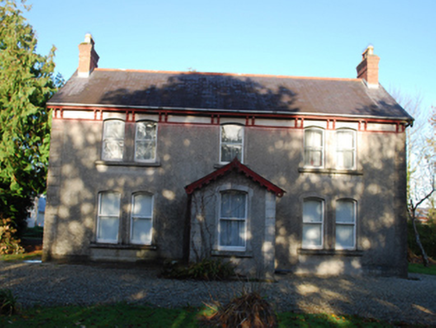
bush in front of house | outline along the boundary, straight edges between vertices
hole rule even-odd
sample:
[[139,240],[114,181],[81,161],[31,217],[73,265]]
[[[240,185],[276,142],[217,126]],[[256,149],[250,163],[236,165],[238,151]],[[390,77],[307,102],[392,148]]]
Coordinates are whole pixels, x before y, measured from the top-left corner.
[[204,316],[203,320],[206,324],[223,327],[260,328],[272,328],[277,327],[277,317],[270,303],[261,297],[257,291],[250,292],[244,292],[241,296],[233,298],[230,302],[223,306],[218,305],[216,309],[212,314]]
[[17,312],[18,310],[18,304],[17,300],[10,289],[0,289],[0,315],[11,315]]
[[0,219],[0,255],[11,254],[21,254],[24,252],[24,248],[20,244],[20,239],[17,239],[14,237],[17,230],[13,228],[11,219]]
[[164,264],[164,268],[162,274],[163,277],[173,279],[182,279],[205,280],[207,281],[212,280],[227,280],[234,276],[235,276],[234,266],[228,262],[215,259],[204,259],[196,263],[192,263],[186,266],[180,264],[176,261],[171,261]]

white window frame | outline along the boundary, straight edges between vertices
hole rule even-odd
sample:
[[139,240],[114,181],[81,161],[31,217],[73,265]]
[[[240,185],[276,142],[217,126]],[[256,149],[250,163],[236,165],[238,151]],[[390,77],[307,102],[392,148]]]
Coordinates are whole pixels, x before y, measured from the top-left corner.
[[[335,161],[336,159],[336,166],[338,169],[351,170],[356,168],[356,131],[351,129],[343,128],[341,129],[336,130],[335,135],[335,140],[336,156]],[[352,135],[353,139],[353,147],[349,148],[345,148],[345,147],[342,148],[338,147],[339,134],[346,132],[344,133],[349,133]],[[339,152],[352,152],[353,156],[353,164],[351,167],[347,167],[343,165],[340,165],[339,161],[338,160],[338,156]]]
[[[144,121],[137,121],[135,125],[135,139],[134,160],[137,162],[155,162],[156,160],[157,146],[157,142],[158,126],[157,122],[146,120],[142,120]],[[147,140],[151,140],[149,139],[138,139],[137,136],[138,130],[137,130],[139,125],[142,124],[147,124],[152,122],[155,126],[155,134],[152,141],[154,142],[154,153],[152,158],[148,159],[139,159],[136,157],[137,151],[137,143],[138,141]]]
[[[304,163],[304,167],[315,168],[323,168],[325,164],[325,130],[318,127],[315,127],[311,126],[304,129],[304,145],[303,149],[304,153],[303,155]],[[306,134],[309,131],[314,131],[321,132],[321,146],[311,146],[307,145]],[[320,165],[314,165],[308,164],[306,163],[307,159],[306,151],[321,151],[321,161]]]
[[[228,145],[226,144],[233,145],[240,145],[241,147],[241,157],[240,162],[244,164],[244,152],[245,126],[240,124],[228,123],[220,125],[220,137],[219,158],[219,162],[223,164],[226,164],[233,160],[233,158],[229,161],[223,161],[222,158],[222,149],[223,145]],[[222,137],[222,131],[225,126],[234,126],[242,129],[242,139],[240,143],[237,143],[223,142]]]
[[[96,241],[99,243],[106,243],[117,244],[119,240],[119,227],[120,223],[121,203],[121,195],[119,192],[113,191],[103,191],[98,194],[97,224],[96,237]],[[99,238],[100,227],[101,225],[102,217],[106,217],[109,216],[118,220],[118,228],[117,237],[114,241],[114,239],[107,239]],[[114,215],[104,215],[101,213],[102,201],[102,195],[104,194],[114,194],[118,196],[119,207],[118,208],[118,213],[111,213]]]
[[[131,203],[130,229],[130,243],[132,244],[145,245],[150,245],[152,244],[153,234],[153,227],[154,199],[154,195],[151,194],[147,192],[137,192],[132,194]],[[135,219],[144,220],[150,220],[150,238],[149,242],[145,243],[140,242],[134,240],[133,237],[134,221]],[[135,197],[140,195],[144,195],[152,197],[151,198],[151,212],[150,216],[134,216]]]
[[[125,123],[123,120],[117,119],[110,119],[108,120],[104,120],[103,123],[103,131],[102,146],[101,155],[103,160],[112,161],[122,161],[124,156],[124,152],[125,146],[124,142],[125,136]],[[119,158],[115,158],[105,157],[105,146],[107,142],[107,140],[114,141],[122,141],[122,148],[121,157]],[[123,130],[124,128],[123,137],[121,138],[116,138],[106,137],[108,125],[114,122],[119,122],[123,123]]]
[[[219,199],[218,210],[219,214],[217,230],[218,230],[218,241],[217,239],[218,250],[237,251],[246,251],[247,245],[247,241],[248,221],[247,216],[248,218],[248,200],[249,194],[245,191],[234,189],[228,189],[219,191]],[[221,233],[220,229],[222,220],[225,221],[244,221],[244,246],[231,246],[221,245]],[[222,195],[226,193],[230,193],[231,192],[244,194],[245,198],[245,214],[244,218],[229,218],[227,217],[223,218],[221,214],[222,200]]]
[[[356,249],[356,242],[357,234],[356,236],[357,218],[357,203],[354,199],[350,199],[344,198],[346,199],[339,199],[336,201],[335,222],[335,249],[352,249],[350,250]],[[344,226],[352,226],[353,228],[353,245],[348,247],[344,247],[337,244],[337,231],[336,227],[341,225]],[[337,214],[338,202],[345,202],[352,203],[353,205],[353,213],[354,219],[353,221],[345,222],[338,222],[336,218],[337,218]]]
[[[302,248],[305,249],[322,249],[324,244],[324,232],[325,210],[325,203],[323,199],[317,198],[306,198],[303,200],[302,217]],[[320,203],[321,205],[321,219],[320,223],[319,221],[313,222],[305,221],[305,217],[304,206],[306,202],[310,202],[311,201],[315,201]],[[311,245],[305,244],[304,233],[304,226],[320,226],[320,229],[321,241],[320,245]]]

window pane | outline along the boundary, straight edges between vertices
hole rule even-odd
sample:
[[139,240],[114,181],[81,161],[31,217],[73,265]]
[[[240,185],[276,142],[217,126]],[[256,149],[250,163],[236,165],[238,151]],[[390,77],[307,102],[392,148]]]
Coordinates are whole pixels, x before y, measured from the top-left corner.
[[136,139],[139,140],[147,139],[151,140],[155,139],[156,135],[156,123],[150,122],[140,122],[136,124]]
[[136,143],[135,156],[136,159],[141,160],[147,160],[154,159],[155,157],[155,141],[138,141],[137,139]]
[[340,168],[353,168],[354,166],[354,152],[352,151],[347,151],[343,150],[345,151],[338,151],[337,154],[337,166]]
[[336,222],[340,222],[353,223],[355,222],[355,217],[354,202],[350,201],[337,201],[336,206]]
[[303,222],[322,222],[322,201],[310,200],[309,201],[305,201],[303,205]]
[[151,244],[151,238],[152,220],[150,219],[143,219],[133,218],[132,223],[132,240],[134,243],[147,244]]
[[323,246],[322,245],[322,225],[320,224],[303,224],[303,239],[302,243],[303,247]]
[[336,247],[339,248],[350,248],[354,247],[354,225],[336,225]]
[[220,220],[220,246],[226,246],[245,247],[245,221],[233,220]]
[[121,140],[106,139],[104,140],[103,149],[103,158],[106,159],[122,159],[123,155],[124,142]]
[[340,149],[350,149],[354,148],[354,133],[350,131],[337,131],[336,134],[337,148]]
[[119,194],[111,192],[100,193],[100,204],[99,215],[104,216],[117,216],[117,218],[119,214],[120,202],[120,198]]
[[228,192],[222,193],[221,200],[221,217],[230,218],[245,218],[245,211],[246,197],[245,193],[237,192]]
[[99,219],[97,238],[98,241],[115,241],[115,243],[118,239],[118,228],[119,226],[118,217],[100,216]]
[[151,217],[152,215],[152,196],[150,195],[143,194],[139,194],[134,196],[133,212],[133,216],[147,217]]
[[221,161],[224,162],[228,162],[232,161],[236,156],[240,162],[241,160],[242,146],[234,145],[227,145],[223,144],[222,147]]
[[112,121],[105,121],[104,125],[105,129],[104,133],[105,137],[105,138],[120,139],[124,139],[124,122],[122,121],[110,120]]
[[305,165],[310,166],[322,166],[322,151],[318,151],[309,149],[306,149],[305,152]]
[[306,147],[313,147],[318,148],[322,147],[322,131],[316,130],[306,130],[305,133],[305,143]]
[[243,126],[233,125],[225,125],[223,126],[222,127],[222,133],[221,138],[222,142],[231,143],[242,143]]

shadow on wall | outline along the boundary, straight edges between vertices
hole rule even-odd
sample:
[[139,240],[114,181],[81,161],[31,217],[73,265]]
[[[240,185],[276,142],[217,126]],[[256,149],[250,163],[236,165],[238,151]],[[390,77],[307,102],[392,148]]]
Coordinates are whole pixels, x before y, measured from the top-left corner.
[[[64,254],[86,255],[89,241],[94,238],[97,209],[98,191],[111,189],[122,192],[125,187],[132,189],[146,185],[156,185],[156,174],[166,185],[156,192],[162,197],[162,209],[156,208],[156,225],[154,229],[156,242],[174,249],[181,248],[183,244],[183,228],[187,198],[183,187],[211,172],[211,158],[203,141],[210,136],[205,132],[198,132],[202,137],[193,134],[181,140],[168,135],[158,141],[158,149],[166,149],[159,154],[162,164],[159,168],[133,169],[128,173],[120,169],[113,169],[109,175],[95,170],[95,161],[100,160],[102,123],[76,121],[71,130],[68,123],[56,120],[53,125],[49,183],[52,190],[49,194],[50,202],[57,207],[56,216],[63,224],[52,227],[52,241],[60,246]],[[390,134],[388,140],[385,133],[364,133],[358,159],[364,173],[360,180],[361,188],[356,189],[355,180],[346,178],[315,175],[296,175],[281,202],[291,195],[297,198],[300,193],[315,191],[319,194],[340,195],[349,195],[350,188],[361,201],[358,205],[358,246],[362,249],[383,249],[387,245],[386,241],[402,231],[390,229],[399,219],[393,216],[392,204],[399,207],[397,195],[403,192],[402,181],[398,181],[396,171],[404,169],[402,159],[397,158],[400,149],[397,141],[402,135]],[[104,95],[100,103],[123,104],[131,106],[147,104],[154,107],[199,108],[215,110],[224,109],[233,110],[280,111],[299,112],[300,108],[296,105],[297,93],[282,86],[270,88],[246,77],[237,78],[225,75],[205,75],[197,73],[187,73],[172,76],[165,82],[131,92],[126,89],[118,89]],[[298,236],[294,229],[301,229],[301,224],[297,223],[293,225],[283,224],[292,215],[292,220],[301,220],[301,204],[291,204],[292,213],[286,212],[277,207],[277,248],[283,253],[289,253],[291,248],[300,243]],[[278,160],[285,151],[288,157],[301,156],[302,152],[294,148],[298,146],[292,141],[285,144],[277,142],[272,145],[263,145],[268,153],[275,152]],[[287,178],[278,170],[261,172],[267,179],[280,186]],[[124,205],[122,220],[127,221],[126,215],[129,211],[129,194],[122,201]],[[105,176],[105,189],[92,182],[99,176]],[[191,167],[193,154],[198,164],[194,171]],[[372,254],[376,258],[388,254],[380,251]],[[176,238],[167,238],[163,231],[172,233]],[[403,247],[399,239],[392,247]],[[332,221],[331,209],[327,208],[328,218]],[[217,137],[216,148],[211,151],[216,154],[219,146]],[[253,169],[257,170],[258,164],[253,163]],[[175,154],[182,154],[180,158],[175,158]],[[182,129],[174,124],[173,129]],[[389,106],[381,102],[379,106]],[[164,147],[160,147],[159,143],[164,143]],[[380,203],[380,198],[387,200]],[[67,180],[59,181],[60,177]]]
[[[357,159],[363,175],[317,174],[306,173],[298,175],[287,195],[292,194],[300,195],[298,202],[290,205],[292,216],[296,221],[290,225],[283,217],[283,209],[278,206],[277,217],[282,216],[281,220],[277,219],[276,253],[283,254],[288,253],[295,254],[290,260],[293,266],[299,261],[311,263],[311,271],[320,274],[340,274],[346,272],[347,268],[362,269],[379,274],[396,274],[403,275],[407,272],[406,249],[406,205],[405,146],[404,133],[374,132],[360,132]],[[307,256],[298,256],[301,245],[300,237],[302,226],[302,195],[321,197],[325,203],[324,228],[324,249],[334,250],[335,218],[335,203],[337,199],[348,198],[357,200],[357,231],[356,236],[357,250],[364,251],[363,256],[351,261],[350,257],[333,256],[319,256],[319,265]],[[277,258],[276,263],[277,268],[290,268],[288,263]],[[280,201],[286,201],[286,195]]]

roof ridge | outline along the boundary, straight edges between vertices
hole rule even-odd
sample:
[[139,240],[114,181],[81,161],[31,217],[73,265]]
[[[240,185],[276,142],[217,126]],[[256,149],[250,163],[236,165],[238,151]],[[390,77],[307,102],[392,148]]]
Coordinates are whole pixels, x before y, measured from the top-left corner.
[[198,75],[226,76],[251,77],[268,77],[284,79],[295,79],[318,80],[322,80],[345,81],[352,81],[359,82],[363,80],[360,78],[345,78],[323,77],[318,77],[296,76],[281,75],[267,74],[261,74],[239,73],[230,73],[208,72],[186,71],[174,71],[152,70],[124,69],[102,68],[96,68],[95,71],[115,71],[130,72],[147,73],[170,74]]

